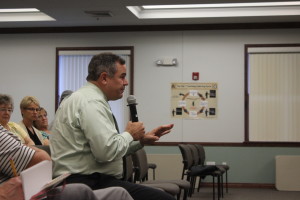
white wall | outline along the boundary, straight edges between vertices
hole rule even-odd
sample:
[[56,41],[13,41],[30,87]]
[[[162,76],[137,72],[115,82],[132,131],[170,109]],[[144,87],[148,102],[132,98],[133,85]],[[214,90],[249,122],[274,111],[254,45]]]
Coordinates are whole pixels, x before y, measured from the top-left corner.
[[[40,101],[42,106],[48,110],[50,120],[53,120],[55,101],[55,47],[134,46],[135,54],[135,65],[134,90],[138,103],[139,119],[145,123],[148,130],[165,123],[176,123],[172,133],[161,141],[214,142],[243,142],[244,138],[244,44],[300,43],[300,29],[288,29],[286,30],[237,30],[215,31],[188,31],[166,32],[144,32],[104,33],[34,34],[22,34],[0,35],[0,76],[1,80],[0,93],[10,94],[14,99],[16,108],[12,117],[12,121],[20,121],[19,102],[26,95],[36,96]],[[192,82],[191,75],[194,71],[200,72],[200,82],[217,82],[219,87],[218,106],[218,118],[214,120],[173,120],[170,116],[170,82]],[[161,57],[174,57],[178,59],[179,63],[177,67],[157,67],[154,62]]]

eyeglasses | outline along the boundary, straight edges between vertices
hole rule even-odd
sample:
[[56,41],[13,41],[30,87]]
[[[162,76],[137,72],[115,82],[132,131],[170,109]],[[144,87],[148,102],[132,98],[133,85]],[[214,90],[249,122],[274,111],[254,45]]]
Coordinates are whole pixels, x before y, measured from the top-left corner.
[[36,112],[40,111],[40,108],[24,108],[25,110],[29,110],[33,112],[36,111]]
[[8,112],[12,113],[13,111],[13,109],[1,108],[0,107],[0,112]]

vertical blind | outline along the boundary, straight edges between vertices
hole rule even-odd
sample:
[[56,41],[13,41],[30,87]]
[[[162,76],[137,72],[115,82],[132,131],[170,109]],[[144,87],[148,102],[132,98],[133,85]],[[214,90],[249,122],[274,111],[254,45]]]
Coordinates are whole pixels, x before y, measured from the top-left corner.
[[61,95],[64,90],[70,90],[74,91],[78,89],[86,83],[86,79],[88,70],[88,65],[93,55],[60,55],[59,58],[59,95],[60,93]]
[[[88,72],[88,65],[93,55],[59,55],[59,75],[58,79],[59,83],[59,94],[66,90],[70,90],[75,91],[81,87],[86,83],[86,79]],[[129,94],[129,89],[126,89],[124,93],[124,97],[116,101],[109,101],[109,103],[118,123],[120,131],[123,131],[128,120],[128,114],[126,106],[126,99]],[[127,73],[129,76],[130,64],[130,55],[119,55],[125,60],[127,68]]]
[[300,142],[300,53],[263,53],[257,54],[249,54],[249,89],[249,141],[261,141]]

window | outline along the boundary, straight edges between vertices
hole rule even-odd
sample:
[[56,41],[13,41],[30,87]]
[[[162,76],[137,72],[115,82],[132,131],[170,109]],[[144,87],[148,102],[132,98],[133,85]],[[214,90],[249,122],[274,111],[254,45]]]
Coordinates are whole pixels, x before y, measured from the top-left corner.
[[128,95],[133,93],[133,74],[133,47],[118,47],[120,48],[113,47],[111,48],[107,47],[103,48],[99,47],[100,48],[57,48],[57,71],[56,78],[57,82],[56,85],[56,109],[58,106],[59,98],[63,91],[68,90],[75,91],[81,87],[86,83],[86,79],[88,70],[88,65],[90,61],[93,56],[102,52],[111,52],[120,56],[126,61],[127,71],[127,77],[129,81],[129,88],[127,87],[124,93],[123,98],[116,101],[109,101],[110,105],[118,123],[120,130],[124,130],[128,120],[129,120],[129,115],[128,110],[126,107],[127,103],[126,100]]
[[300,143],[300,122],[299,124],[300,115],[300,45],[245,45],[245,83],[246,87],[245,98],[245,104],[246,110],[245,114],[246,124],[245,142],[293,143]]

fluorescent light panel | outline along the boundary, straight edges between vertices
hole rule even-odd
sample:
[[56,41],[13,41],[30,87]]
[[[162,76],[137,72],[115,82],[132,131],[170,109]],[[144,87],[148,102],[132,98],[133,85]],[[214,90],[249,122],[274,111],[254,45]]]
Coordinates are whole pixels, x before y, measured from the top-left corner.
[[23,8],[21,9],[0,9],[0,22],[16,22],[35,21],[55,21],[55,19],[49,16],[35,8]]
[[40,12],[38,9],[34,8],[24,8],[20,9],[0,9],[0,13],[16,13],[31,12]]
[[280,6],[296,6],[300,5],[300,1],[296,1],[298,2],[268,2],[248,3],[233,3],[213,4],[196,4],[176,5],[147,5],[141,6],[142,8],[146,10],[157,9],[178,9],[197,8],[219,8],[238,7],[261,7]]
[[171,18],[199,18],[222,17],[234,17],[275,16],[283,16],[300,15],[300,1],[289,1],[287,2],[271,2],[249,3],[239,3],[217,4],[197,4],[175,5],[155,5],[133,6],[126,7],[135,15],[140,19]]

